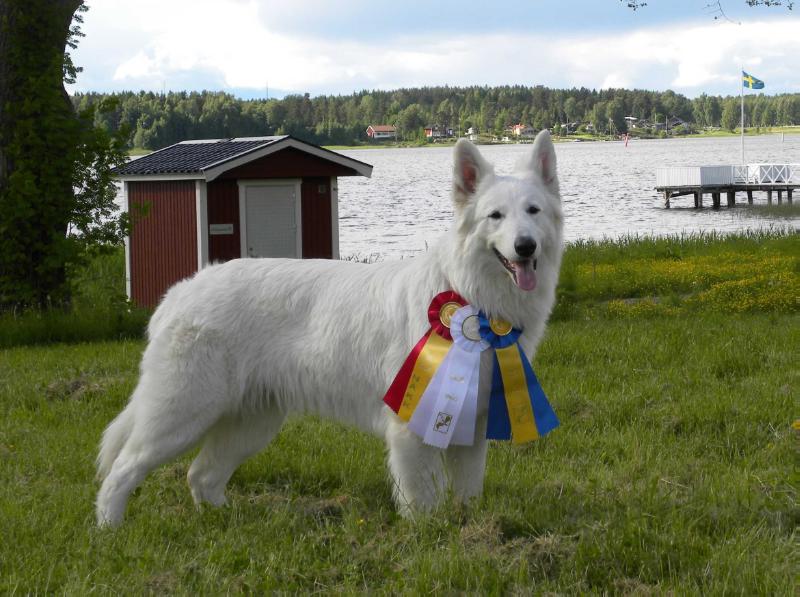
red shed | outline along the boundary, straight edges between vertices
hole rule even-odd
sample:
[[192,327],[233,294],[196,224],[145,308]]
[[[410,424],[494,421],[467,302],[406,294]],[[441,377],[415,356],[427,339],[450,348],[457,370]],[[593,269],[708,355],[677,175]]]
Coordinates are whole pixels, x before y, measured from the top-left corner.
[[126,241],[126,271],[128,295],[139,306],[154,307],[169,287],[210,263],[245,257],[338,258],[338,176],[371,176],[372,166],[289,136],[261,137],[184,141],[129,162],[114,173],[123,184],[124,206],[133,221],[131,235]]

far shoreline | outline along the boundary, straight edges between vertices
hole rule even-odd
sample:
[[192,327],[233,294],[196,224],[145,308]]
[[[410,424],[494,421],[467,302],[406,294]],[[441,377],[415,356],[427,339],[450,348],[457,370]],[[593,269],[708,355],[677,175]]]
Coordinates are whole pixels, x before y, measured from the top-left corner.
[[[324,145],[323,148],[336,151],[340,150],[377,149],[398,149],[436,147],[453,147],[459,138],[452,139],[430,142],[395,142],[367,143],[356,145]],[[663,140],[697,138],[739,137],[741,134],[738,128],[733,132],[725,130],[704,131],[697,133],[664,136],[631,134],[628,141],[649,140]],[[553,143],[592,142],[624,142],[624,137],[619,137],[608,135],[575,134],[566,136],[553,136]],[[800,126],[783,126],[779,127],[745,129],[745,137],[753,137],[783,134],[800,136]],[[533,138],[516,141],[493,141],[488,139],[476,141],[477,145],[485,146],[522,145],[533,143]]]
[[[436,147],[453,147],[459,138],[453,138],[447,140],[432,142],[402,142],[366,143],[355,145],[322,145],[324,149],[335,151],[346,150],[398,149]],[[662,140],[696,138],[740,137],[740,132],[737,128],[735,132],[724,130],[705,131],[698,133],[664,136],[631,134],[628,141],[649,140]],[[606,135],[599,135],[577,134],[565,136],[554,136],[552,140],[556,143],[589,142],[623,142],[625,138]],[[800,126],[784,126],[780,127],[745,129],[745,137],[751,137],[782,134],[795,135],[800,135]],[[517,141],[494,141],[488,139],[476,141],[476,144],[484,146],[524,145],[533,143],[533,138]],[[133,148],[127,151],[129,156],[139,157],[157,151],[144,148]]]

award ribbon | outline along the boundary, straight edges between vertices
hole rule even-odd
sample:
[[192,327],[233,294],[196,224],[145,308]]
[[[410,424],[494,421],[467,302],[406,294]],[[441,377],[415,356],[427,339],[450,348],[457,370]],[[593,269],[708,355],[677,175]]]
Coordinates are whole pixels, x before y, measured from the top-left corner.
[[403,421],[409,421],[430,381],[444,360],[452,345],[452,338],[449,327],[452,316],[460,308],[466,304],[465,300],[452,290],[435,295],[428,309],[428,316],[431,327],[412,349],[386,393],[383,400]]
[[458,445],[472,445],[474,441],[481,353],[491,346],[479,336],[478,311],[469,304],[457,310],[451,318],[450,329],[453,345],[431,380],[410,420],[408,428],[423,439],[423,443],[445,449],[452,443]]
[[554,429],[559,425],[558,419],[549,403],[528,359],[518,342],[522,331],[501,320],[489,320],[482,312],[479,316],[480,322],[480,332],[482,339],[492,346],[495,350],[487,429],[487,438],[502,440],[512,439],[513,443],[524,443],[532,441]]
[[499,319],[489,319],[453,291],[436,294],[429,307],[428,316],[431,326],[408,355],[384,397],[384,402],[403,420],[408,422],[409,430],[422,438],[425,444],[447,449],[450,444],[471,446],[474,442],[477,408],[481,353],[492,348],[494,361],[488,411],[486,439],[511,440],[517,444],[532,441],[556,428],[559,421],[547,399],[528,359],[518,341],[522,331]]

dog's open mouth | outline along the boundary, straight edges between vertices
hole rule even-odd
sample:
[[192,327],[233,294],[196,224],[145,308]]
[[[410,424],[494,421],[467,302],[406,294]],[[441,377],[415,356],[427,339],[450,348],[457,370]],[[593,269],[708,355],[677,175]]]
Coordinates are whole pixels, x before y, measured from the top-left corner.
[[517,261],[511,261],[506,258],[495,248],[493,248],[494,252],[501,263],[511,276],[515,284],[521,289],[527,291],[531,291],[535,289],[537,282],[536,273],[537,263],[537,259],[528,259]]

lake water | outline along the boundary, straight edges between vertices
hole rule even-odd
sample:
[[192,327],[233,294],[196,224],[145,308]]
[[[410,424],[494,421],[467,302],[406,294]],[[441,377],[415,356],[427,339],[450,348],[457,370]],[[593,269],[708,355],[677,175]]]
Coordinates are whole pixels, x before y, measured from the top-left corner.
[[[694,209],[692,196],[673,199],[671,210],[663,209],[663,199],[654,191],[656,168],[663,166],[688,166],[740,163],[740,139],[735,137],[653,140],[631,140],[626,149],[622,142],[558,143],[556,148],[565,216],[565,233],[568,240],[611,237],[632,234],[657,236],[667,234],[716,230],[728,232],[776,226],[798,226],[797,218],[792,218],[788,210],[773,210],[769,213],[747,206],[744,194],[737,195],[737,208]],[[416,148],[349,150],[340,152],[374,166],[372,178],[344,177],[339,179],[340,254],[389,258],[412,256],[425,250],[451,225],[452,209],[450,201],[452,150],[449,146]],[[745,162],[800,163],[800,135],[766,135],[745,138]],[[509,173],[519,158],[531,149],[530,145],[479,146],[486,158],[495,164],[497,173]],[[766,204],[766,193],[755,193],[755,205]],[[706,195],[703,204],[710,205],[711,197]]]

